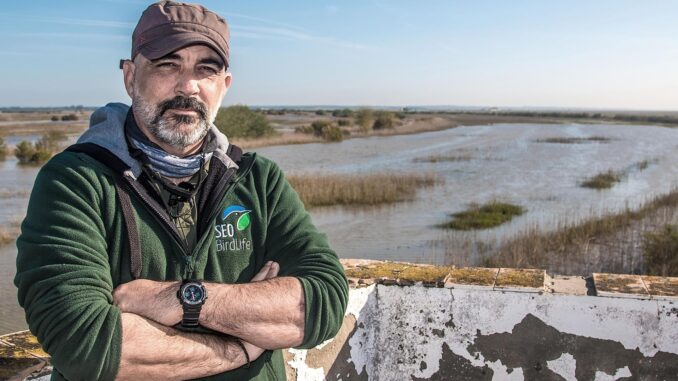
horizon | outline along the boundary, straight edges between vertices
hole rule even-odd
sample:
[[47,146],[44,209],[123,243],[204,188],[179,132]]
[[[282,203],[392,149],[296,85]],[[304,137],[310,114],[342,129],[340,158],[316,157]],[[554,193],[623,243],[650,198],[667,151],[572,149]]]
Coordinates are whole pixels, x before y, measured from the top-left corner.
[[[404,0],[386,3],[379,1],[335,3],[297,2],[292,5],[273,2],[222,4],[214,0],[200,2],[225,18],[232,30],[231,41],[233,84],[222,105],[246,104],[255,107],[424,107],[636,111],[678,111],[678,46],[672,38],[678,31],[671,15],[677,14],[678,5],[660,1],[635,2],[606,0],[590,4],[584,1],[561,1],[545,3],[484,1],[472,4],[435,1],[421,7]],[[116,62],[129,56],[132,29],[149,2],[133,0],[70,1],[66,5],[40,0],[30,3],[8,3],[0,14],[4,38],[0,68],[4,74],[0,108],[56,108],[87,104],[95,108],[109,102],[129,103]]]

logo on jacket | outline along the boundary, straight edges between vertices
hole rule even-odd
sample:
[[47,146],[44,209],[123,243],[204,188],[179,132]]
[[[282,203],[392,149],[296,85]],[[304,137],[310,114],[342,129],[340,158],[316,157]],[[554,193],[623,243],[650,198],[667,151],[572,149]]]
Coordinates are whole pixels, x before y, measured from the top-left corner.
[[225,221],[232,215],[237,218],[236,222],[236,226],[237,230],[241,231],[248,227],[250,223],[250,219],[249,214],[252,210],[247,210],[243,207],[238,205],[232,205],[225,209],[222,214],[222,220]]
[[251,250],[252,243],[245,231],[251,223],[251,219],[250,215],[251,211],[240,205],[232,205],[225,208],[221,215],[221,224],[217,223],[215,226],[215,239],[217,252],[235,252],[245,250]]

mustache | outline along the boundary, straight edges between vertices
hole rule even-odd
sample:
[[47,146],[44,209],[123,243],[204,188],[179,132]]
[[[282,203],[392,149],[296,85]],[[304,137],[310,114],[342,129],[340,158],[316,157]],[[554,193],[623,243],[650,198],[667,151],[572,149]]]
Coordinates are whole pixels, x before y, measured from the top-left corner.
[[159,110],[157,118],[158,120],[168,109],[182,109],[195,111],[203,121],[207,119],[207,107],[202,103],[196,99],[189,97],[177,96],[159,104],[158,108]]

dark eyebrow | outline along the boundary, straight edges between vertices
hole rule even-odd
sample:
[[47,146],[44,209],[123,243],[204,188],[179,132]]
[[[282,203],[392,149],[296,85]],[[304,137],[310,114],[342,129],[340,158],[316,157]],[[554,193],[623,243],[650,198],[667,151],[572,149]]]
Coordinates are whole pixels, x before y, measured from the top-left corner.
[[164,56],[156,59],[150,60],[153,63],[155,63],[162,60],[181,60],[181,58],[178,54],[174,53],[170,53],[170,54]]
[[208,64],[213,65],[221,69],[225,67],[225,66],[222,60],[218,58],[210,57],[206,57],[208,58],[201,59],[198,64]]

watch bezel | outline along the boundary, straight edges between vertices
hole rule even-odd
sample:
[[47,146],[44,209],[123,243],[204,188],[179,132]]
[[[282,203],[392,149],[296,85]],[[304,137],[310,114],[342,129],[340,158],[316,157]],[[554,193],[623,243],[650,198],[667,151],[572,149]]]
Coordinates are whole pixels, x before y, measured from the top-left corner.
[[[207,291],[203,284],[199,282],[187,282],[181,285],[179,292],[180,299],[182,304],[187,305],[194,306],[203,304],[207,298]],[[200,288],[202,297],[200,300],[194,302],[189,300],[184,297],[185,290],[190,287],[196,287]]]

